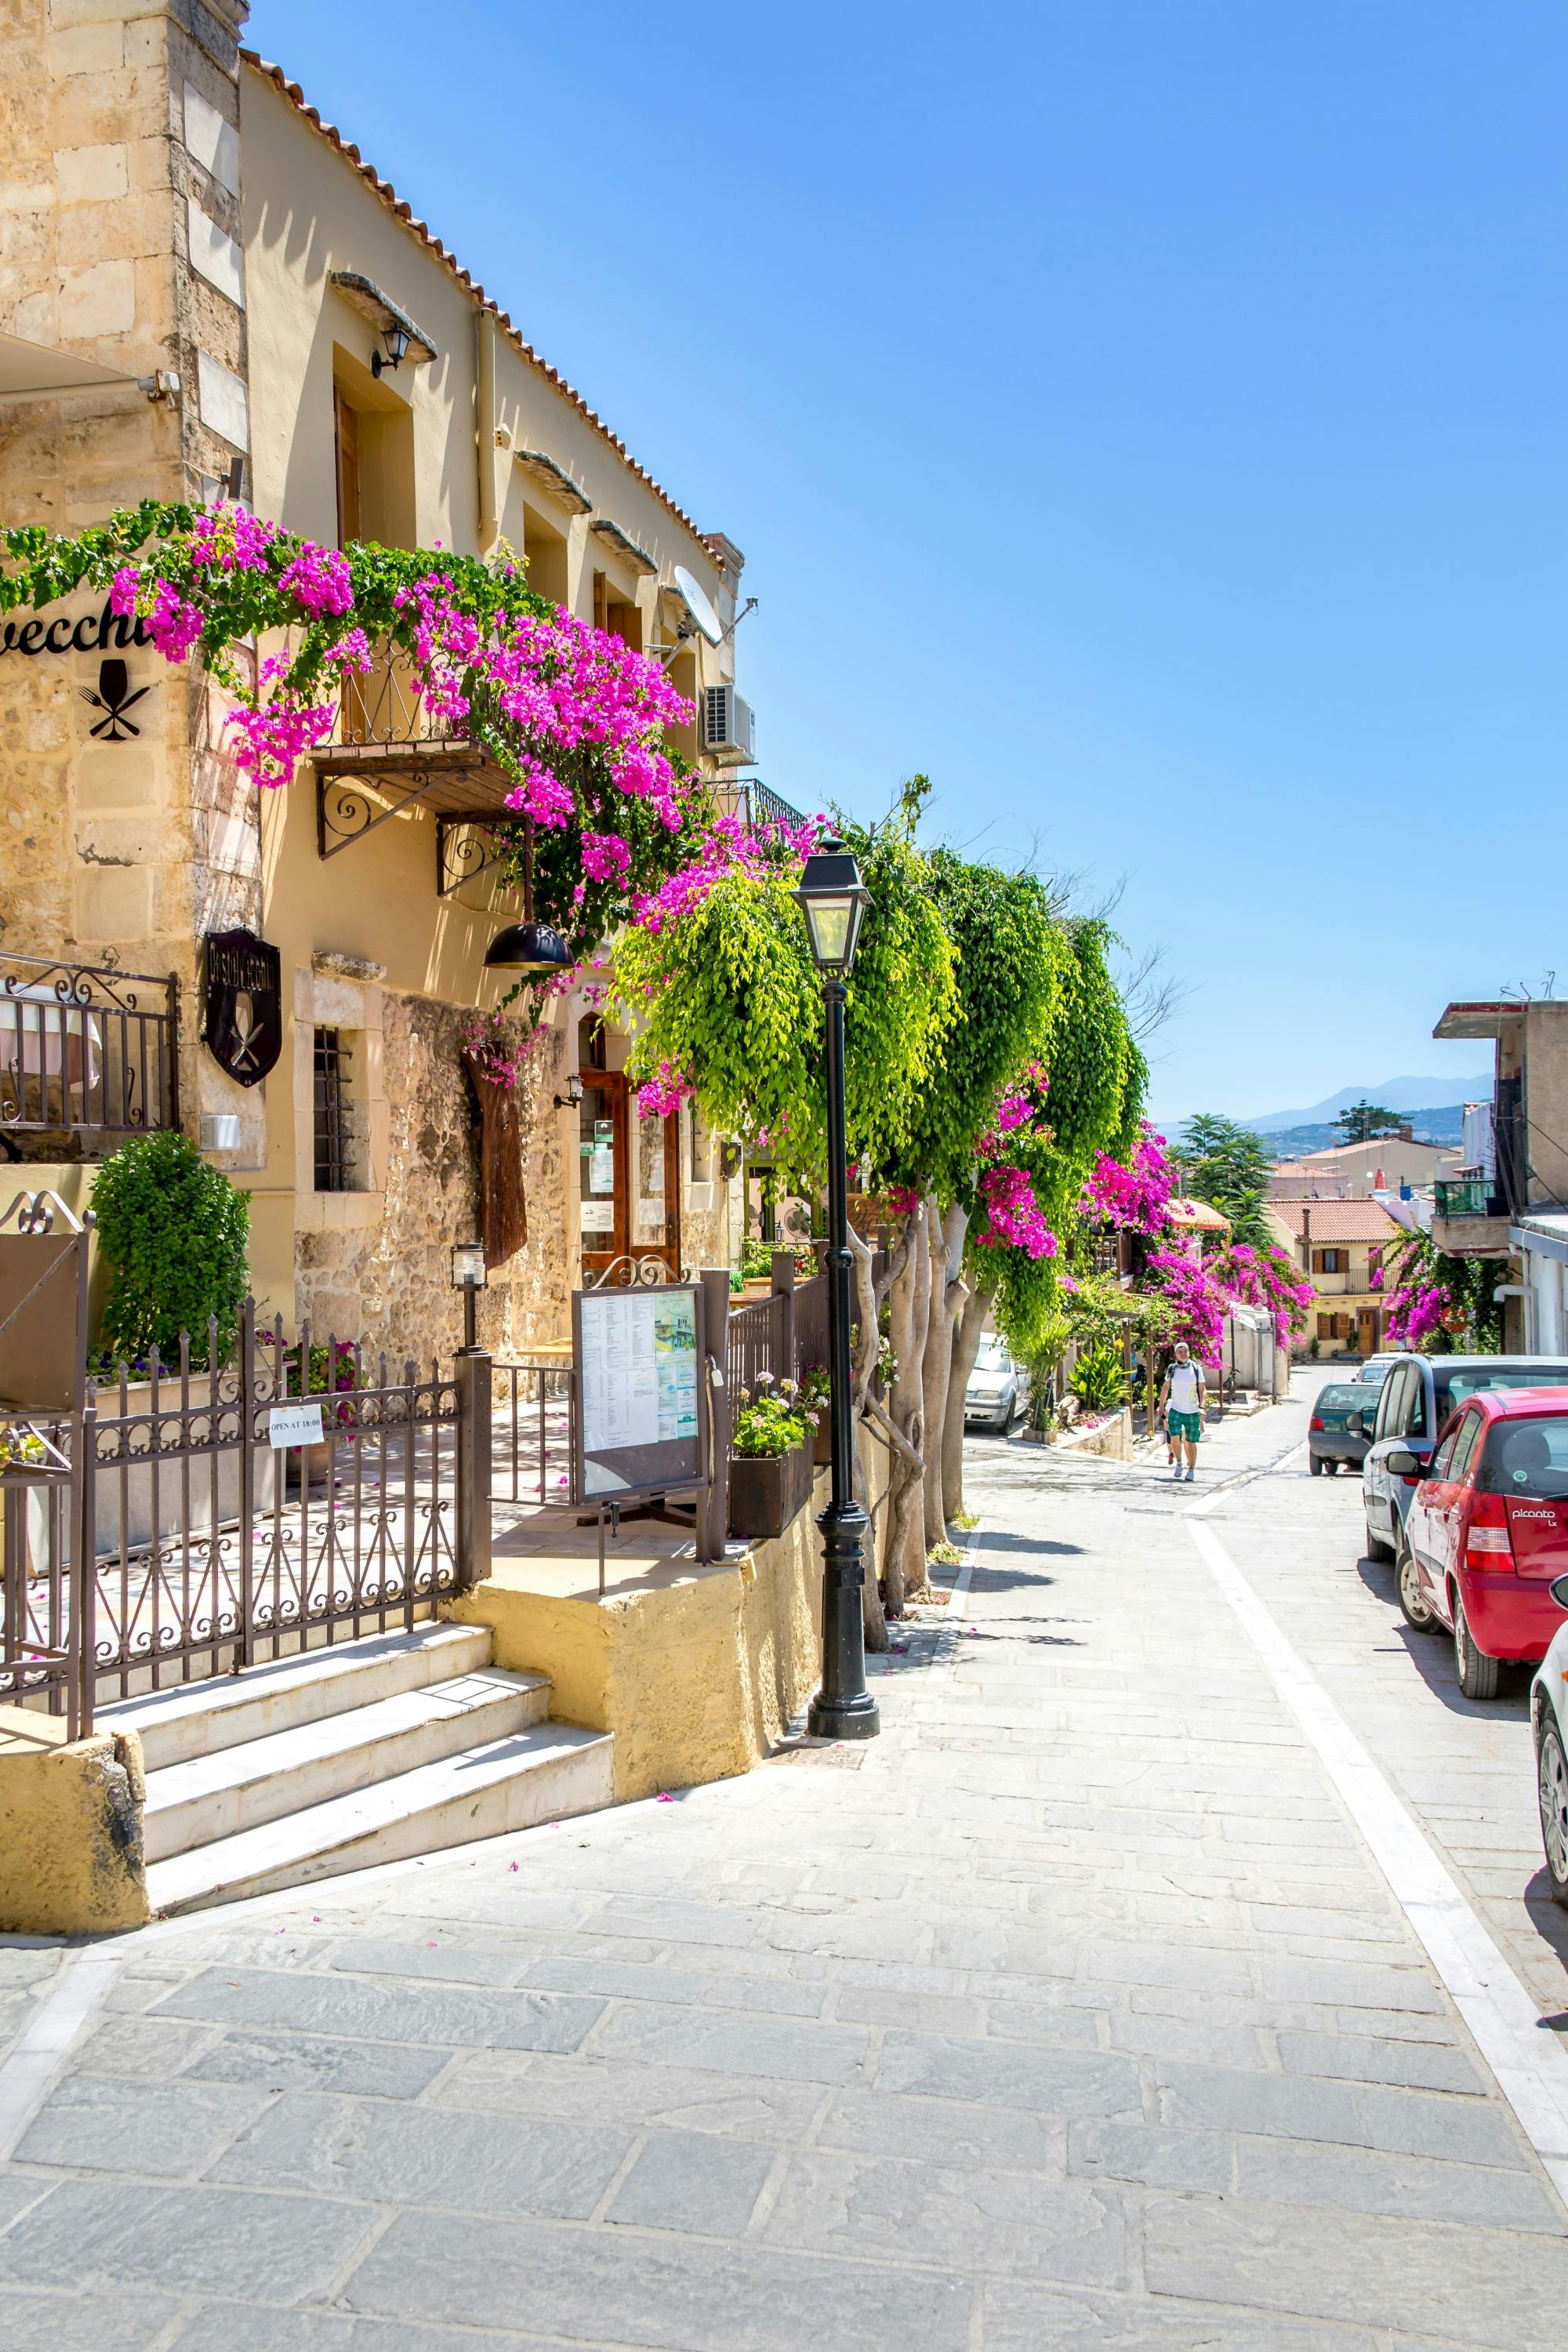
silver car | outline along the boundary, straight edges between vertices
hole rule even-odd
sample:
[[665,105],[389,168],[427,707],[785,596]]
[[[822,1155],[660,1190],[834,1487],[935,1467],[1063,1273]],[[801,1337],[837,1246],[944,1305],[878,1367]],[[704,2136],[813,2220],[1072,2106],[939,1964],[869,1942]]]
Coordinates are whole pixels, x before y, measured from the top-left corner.
[[1430,1459],[1444,1424],[1467,1398],[1481,1390],[1528,1387],[1568,1388],[1568,1359],[1405,1353],[1396,1359],[1382,1384],[1373,1443],[1363,1464],[1363,1479],[1367,1558],[1386,1562],[1397,1557],[1419,1473],[1400,1475],[1390,1470],[1386,1456],[1396,1448],[1405,1448],[1422,1468]]
[[980,1426],[1005,1435],[1028,1401],[1030,1383],[1028,1371],[1016,1362],[1005,1340],[998,1334],[984,1335],[965,1393],[965,1426]]
[[[1556,1903],[1568,1908],[1568,1623],[1560,1627],[1534,1677],[1531,1696],[1542,1839],[1552,1894]],[[1568,1575],[1556,1580],[1549,1590],[1558,1606],[1568,1611]]]

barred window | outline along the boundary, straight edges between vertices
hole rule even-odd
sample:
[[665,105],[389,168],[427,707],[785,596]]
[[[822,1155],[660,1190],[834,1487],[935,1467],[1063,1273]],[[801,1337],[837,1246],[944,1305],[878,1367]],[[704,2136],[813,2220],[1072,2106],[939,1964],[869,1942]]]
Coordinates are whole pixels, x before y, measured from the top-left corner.
[[314,1144],[315,1188],[318,1192],[337,1192],[352,1190],[352,1160],[347,1112],[349,1050],[339,1029],[317,1026],[314,1032]]

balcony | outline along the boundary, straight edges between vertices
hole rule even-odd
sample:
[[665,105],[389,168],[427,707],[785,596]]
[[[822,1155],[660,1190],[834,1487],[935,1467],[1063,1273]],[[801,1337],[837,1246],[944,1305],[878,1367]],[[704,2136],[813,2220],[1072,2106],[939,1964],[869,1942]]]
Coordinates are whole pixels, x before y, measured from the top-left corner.
[[1436,1216],[1445,1219],[1489,1216],[1493,1195],[1491,1183],[1484,1175],[1448,1180],[1437,1180],[1434,1186]]
[[149,975],[0,953],[0,1153],[11,1161],[101,1158],[132,1136],[178,1126],[178,984],[174,974]]

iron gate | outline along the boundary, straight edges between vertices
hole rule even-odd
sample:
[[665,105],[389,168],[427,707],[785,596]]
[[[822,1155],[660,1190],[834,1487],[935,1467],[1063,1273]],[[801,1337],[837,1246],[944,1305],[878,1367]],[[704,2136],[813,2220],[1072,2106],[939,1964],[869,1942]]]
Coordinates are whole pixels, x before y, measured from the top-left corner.
[[[247,1300],[233,1350],[216,1369],[193,1369],[188,1334],[174,1364],[121,1365],[113,1382],[88,1385],[79,1414],[31,1423],[48,1446],[53,1470],[6,1472],[0,1699],[41,1693],[79,1735],[90,1729],[94,1702],[230,1672],[268,1658],[434,1617],[442,1600],[489,1574],[491,1412],[489,1355],[459,1355],[450,1366],[395,1365],[327,1337],[324,1391],[306,1389],[314,1357],[309,1325],[290,1347],[279,1324],[262,1333]],[[274,1445],[274,1411],[299,1402],[322,1404],[321,1444]],[[210,1367],[219,1353],[215,1327],[205,1354]]]

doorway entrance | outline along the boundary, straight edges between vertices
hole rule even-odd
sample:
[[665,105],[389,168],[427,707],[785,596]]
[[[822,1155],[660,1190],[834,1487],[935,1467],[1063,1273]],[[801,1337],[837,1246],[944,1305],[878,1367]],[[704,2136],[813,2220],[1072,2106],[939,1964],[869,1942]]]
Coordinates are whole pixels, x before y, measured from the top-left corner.
[[641,1118],[630,1100],[625,1073],[603,1067],[603,1028],[584,1024],[580,1058],[583,1097],[579,1111],[578,1185],[582,1279],[590,1286],[604,1279],[635,1281],[645,1259],[659,1263],[670,1279],[679,1275],[679,1116]]

